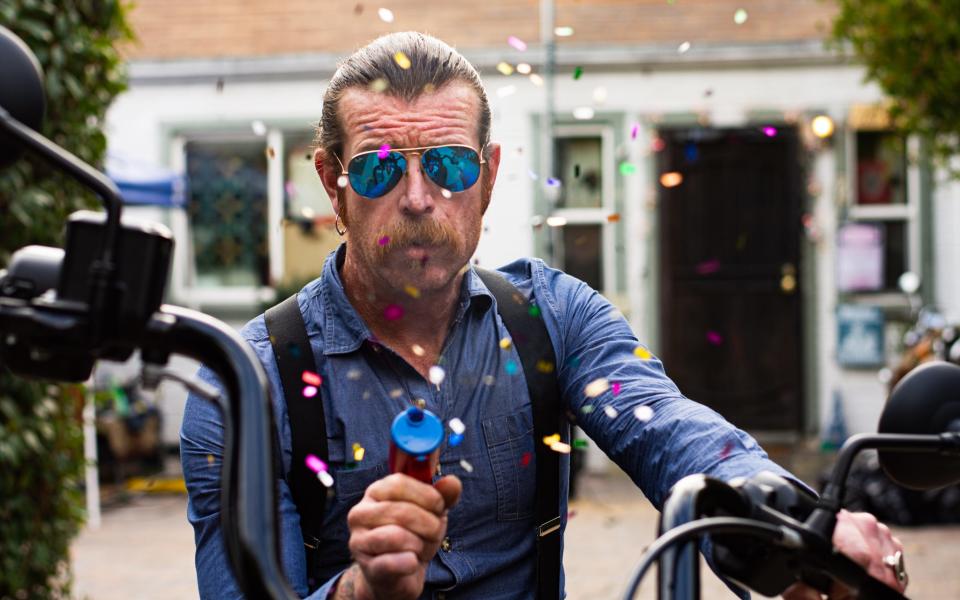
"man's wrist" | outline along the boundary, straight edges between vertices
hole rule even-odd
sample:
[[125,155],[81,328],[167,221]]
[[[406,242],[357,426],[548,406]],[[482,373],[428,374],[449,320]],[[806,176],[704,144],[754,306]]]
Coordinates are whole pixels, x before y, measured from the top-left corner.
[[374,600],[373,595],[367,585],[361,569],[357,563],[353,563],[349,568],[342,573],[332,593],[329,597],[333,600]]

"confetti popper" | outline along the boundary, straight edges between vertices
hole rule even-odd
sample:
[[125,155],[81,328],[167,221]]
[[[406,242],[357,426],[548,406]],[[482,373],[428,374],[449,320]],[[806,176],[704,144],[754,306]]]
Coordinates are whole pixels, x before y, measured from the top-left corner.
[[439,447],[444,437],[443,423],[431,412],[414,406],[405,410],[396,416],[391,427],[391,441],[389,451],[389,464],[391,473],[404,473],[426,484],[430,484],[439,464]]

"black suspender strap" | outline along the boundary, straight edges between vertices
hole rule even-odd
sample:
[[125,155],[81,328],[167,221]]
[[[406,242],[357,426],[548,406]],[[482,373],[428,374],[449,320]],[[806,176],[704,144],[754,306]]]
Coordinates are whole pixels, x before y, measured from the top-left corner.
[[[265,321],[277,364],[288,413],[292,440],[292,456],[290,470],[286,478],[300,516],[300,525],[306,549],[308,580],[316,578],[317,555],[327,494],[325,488],[305,463],[306,456],[311,453],[326,462],[329,457],[322,398],[321,393],[307,399],[301,391],[307,385],[302,381],[304,371],[316,372],[316,363],[308,339],[305,325],[297,300],[297,293],[265,312]],[[322,582],[310,581],[311,590]]]
[[569,443],[569,424],[562,416],[560,393],[556,375],[556,361],[551,340],[541,317],[539,308],[524,298],[517,288],[498,273],[486,269],[474,268],[481,279],[497,300],[498,311],[513,341],[521,360],[533,408],[536,472],[535,510],[537,545],[537,600],[560,600],[561,541],[561,466],[560,453],[554,451],[543,442],[543,438],[559,433],[563,441]]

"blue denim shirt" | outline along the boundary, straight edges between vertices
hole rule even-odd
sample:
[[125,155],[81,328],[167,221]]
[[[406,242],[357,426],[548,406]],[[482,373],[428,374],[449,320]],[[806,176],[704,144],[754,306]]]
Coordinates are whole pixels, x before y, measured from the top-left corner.
[[[448,514],[449,549],[441,549],[429,565],[422,598],[534,598],[534,509],[535,465],[531,405],[516,347],[501,348],[500,341],[509,335],[497,311],[495,299],[472,269],[465,272],[460,300],[439,361],[447,374],[439,386],[429,383],[391,349],[379,344],[346,297],[337,267],[345,246],[327,256],[321,276],[301,289],[298,298],[320,374],[334,494],[327,504],[321,560],[324,583],[308,598],[325,599],[338,575],[351,564],[346,516],[370,483],[387,474],[389,427],[395,415],[419,397],[445,422],[457,416],[467,426],[462,443],[453,447],[445,443],[441,452],[441,472],[458,476],[464,484],[461,500]],[[605,298],[582,282],[533,259],[520,259],[499,270],[539,307],[557,356],[556,373],[564,402],[584,433],[624,470],[659,509],[670,487],[685,475],[703,472],[723,480],[767,470],[787,474],[769,459],[753,439],[713,411],[684,397],[665,373],[661,362],[647,354],[622,316]],[[214,405],[191,394],[187,402],[181,432],[182,463],[189,495],[188,517],[195,530],[197,574],[201,598],[234,598],[241,597],[229,567],[220,529],[221,417]],[[240,333],[253,346],[269,377],[285,471],[291,460],[291,433],[272,349],[262,315],[249,322]],[[288,485],[279,481],[282,559],[288,578],[302,598],[308,594],[302,537]],[[355,443],[365,448],[361,463],[352,466]],[[563,456],[561,480],[566,483],[570,457]],[[594,396],[603,385],[586,386],[604,377],[610,387]],[[202,368],[201,377],[216,384],[215,375]],[[563,527],[566,523],[566,492],[564,488]]]

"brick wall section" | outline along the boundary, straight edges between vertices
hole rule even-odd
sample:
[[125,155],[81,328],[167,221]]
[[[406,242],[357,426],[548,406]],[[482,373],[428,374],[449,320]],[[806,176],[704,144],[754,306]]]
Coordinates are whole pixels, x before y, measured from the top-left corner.
[[[137,0],[130,18],[140,41],[125,50],[130,59],[175,59],[302,54],[321,52],[343,54],[386,32],[413,29],[431,33],[462,49],[505,46],[507,36],[514,35],[533,44],[539,37],[539,4],[538,0],[384,0],[374,3],[345,0]],[[829,0],[676,0],[672,5],[666,0],[556,0],[556,24],[574,27],[575,36],[557,40],[562,45],[608,43],[612,45],[696,42],[763,42],[822,38],[836,9]],[[395,22],[387,24],[376,15],[380,5],[393,10]],[[747,10],[749,17],[746,23],[737,27],[732,16],[739,7]]]

